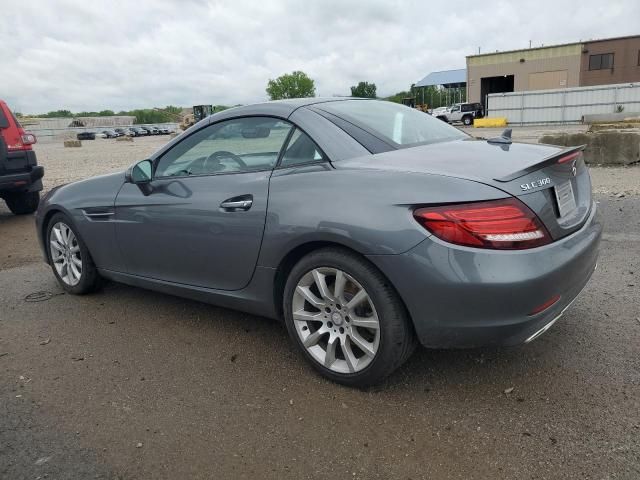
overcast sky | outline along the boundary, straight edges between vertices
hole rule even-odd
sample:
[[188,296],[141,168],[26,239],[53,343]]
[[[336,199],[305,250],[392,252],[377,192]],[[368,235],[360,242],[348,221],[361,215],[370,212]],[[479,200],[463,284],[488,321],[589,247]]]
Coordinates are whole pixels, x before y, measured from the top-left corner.
[[639,0],[523,1],[466,1],[322,0],[200,1],[136,0],[126,1],[0,0],[0,98],[6,99],[15,110],[30,114],[65,108],[73,111],[110,109],[117,110],[168,105],[233,104],[266,100],[265,86],[269,79],[294,70],[303,70],[315,80],[318,96],[349,95],[349,87],[364,79],[376,83],[380,97],[406,89],[431,71],[465,67],[465,55],[477,53],[528,47],[530,39],[534,46],[640,33],[640,4]]

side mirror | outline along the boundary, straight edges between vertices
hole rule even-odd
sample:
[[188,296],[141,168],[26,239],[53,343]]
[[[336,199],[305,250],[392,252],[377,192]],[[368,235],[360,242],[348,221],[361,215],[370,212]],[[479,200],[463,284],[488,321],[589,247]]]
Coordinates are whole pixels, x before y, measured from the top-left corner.
[[132,183],[137,185],[145,195],[150,194],[152,189],[150,183],[152,179],[152,161],[149,159],[145,159],[135,164],[127,170],[125,177],[128,183]]

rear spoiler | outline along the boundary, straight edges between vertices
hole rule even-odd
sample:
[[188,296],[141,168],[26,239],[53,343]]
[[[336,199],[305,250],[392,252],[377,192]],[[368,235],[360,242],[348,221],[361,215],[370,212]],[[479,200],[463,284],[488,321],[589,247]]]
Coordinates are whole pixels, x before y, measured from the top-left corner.
[[575,147],[571,147],[564,149],[557,153],[545,158],[540,162],[513,173],[501,178],[496,178],[493,180],[504,183],[509,182],[533,172],[554,164],[561,158],[576,152],[582,151],[587,147],[585,145]]

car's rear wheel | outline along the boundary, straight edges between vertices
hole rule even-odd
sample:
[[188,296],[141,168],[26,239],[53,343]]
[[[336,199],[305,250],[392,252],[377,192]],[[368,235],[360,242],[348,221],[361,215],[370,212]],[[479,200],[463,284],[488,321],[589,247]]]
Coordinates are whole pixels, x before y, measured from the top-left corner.
[[100,278],[94,263],[86,246],[66,215],[59,213],[53,216],[48,224],[46,239],[53,272],[56,278],[64,290],[73,294],[84,294],[96,290],[100,284]]
[[469,115],[467,115],[462,118],[462,121],[465,126],[469,126],[473,124],[473,117]]
[[379,382],[399,367],[414,350],[416,343],[414,334],[407,311],[395,290],[384,276],[368,261],[346,250],[338,248],[328,248],[313,252],[300,260],[292,270],[286,284],[283,304],[286,324],[290,335],[308,361],[324,376],[336,382],[351,386],[365,387]]
[[40,197],[39,192],[23,192],[19,193],[10,193],[5,196],[5,201],[9,209],[13,214],[18,215],[32,214],[36,211],[39,204]]

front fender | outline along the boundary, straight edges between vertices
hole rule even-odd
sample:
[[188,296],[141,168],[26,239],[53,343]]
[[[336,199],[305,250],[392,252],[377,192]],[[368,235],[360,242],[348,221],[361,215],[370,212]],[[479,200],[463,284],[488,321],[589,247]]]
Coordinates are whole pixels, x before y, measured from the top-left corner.
[[42,199],[36,214],[36,229],[45,262],[49,263],[49,258],[46,246],[46,230],[49,220],[55,213],[60,212],[68,217],[91,253],[92,259],[98,268],[107,268],[119,271],[124,269],[122,257],[115,238],[115,215],[103,217],[91,217],[86,214],[99,211],[115,213],[114,209],[115,197],[124,183],[124,173],[119,173],[100,176],[54,188]]

